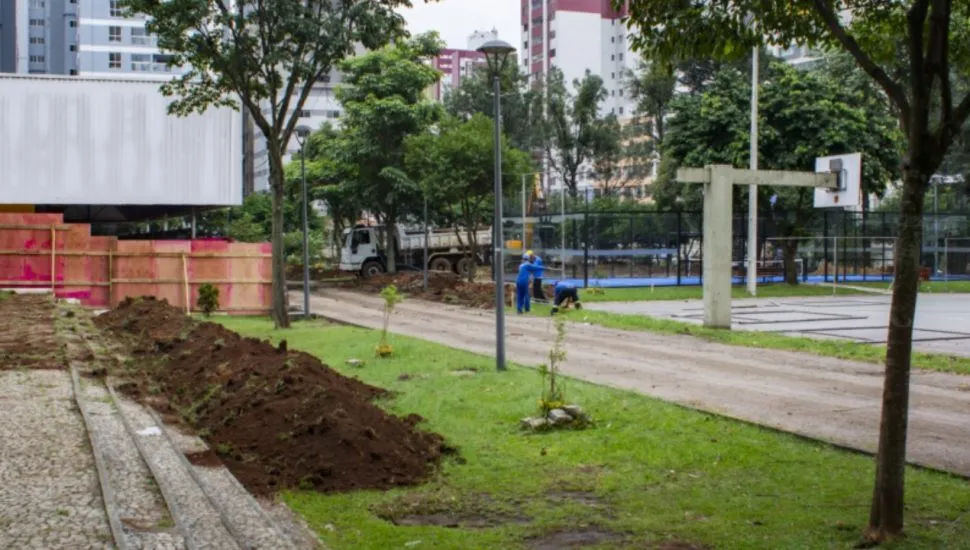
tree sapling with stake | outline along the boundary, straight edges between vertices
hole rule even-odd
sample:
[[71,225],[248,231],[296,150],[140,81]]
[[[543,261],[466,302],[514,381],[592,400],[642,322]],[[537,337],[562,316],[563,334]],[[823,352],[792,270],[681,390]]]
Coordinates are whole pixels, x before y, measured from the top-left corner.
[[397,287],[393,284],[389,284],[381,290],[380,295],[384,300],[383,319],[381,338],[380,342],[375,351],[379,357],[389,357],[393,352],[393,348],[387,341],[390,318],[397,304],[404,300],[403,296],[398,291]]
[[568,405],[566,400],[564,383],[560,373],[560,366],[567,356],[564,346],[566,335],[566,323],[563,316],[558,316],[553,318],[556,334],[551,348],[549,352],[549,362],[540,366],[538,370],[542,381],[542,388],[541,395],[538,401],[539,407],[539,416],[522,419],[523,428],[533,431],[539,431],[562,427],[577,429],[586,428],[590,423],[590,419],[578,405]]

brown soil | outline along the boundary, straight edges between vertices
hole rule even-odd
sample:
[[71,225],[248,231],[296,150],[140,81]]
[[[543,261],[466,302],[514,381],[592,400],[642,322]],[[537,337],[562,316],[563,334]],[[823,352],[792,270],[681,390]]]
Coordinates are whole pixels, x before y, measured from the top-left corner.
[[[395,284],[399,291],[406,293],[412,298],[482,309],[494,309],[494,300],[495,284],[490,282],[469,282],[463,278],[451,273],[433,272],[429,273],[429,283],[427,292],[423,288],[423,272],[406,272],[391,275],[387,274],[366,278],[361,278],[344,284],[344,288],[376,293],[389,284]],[[506,304],[511,305],[515,290],[508,285],[505,295]]]
[[[355,274],[340,271],[335,269],[326,269],[311,267],[310,272],[310,277],[311,281],[322,281],[336,279],[342,279],[353,278]],[[293,265],[287,264],[286,273],[287,280],[302,280],[303,274],[303,265]]]
[[566,548],[580,548],[597,545],[620,540],[623,535],[605,530],[591,527],[583,529],[553,532],[543,536],[531,539],[529,547],[532,550],[558,550]]
[[56,312],[54,301],[50,295],[40,294],[12,294],[0,292],[0,370],[6,370],[26,368],[31,369],[58,369],[64,367],[63,348],[56,340],[54,323]]
[[165,415],[178,415],[196,430],[242,483],[255,494],[269,494],[288,487],[329,491],[388,488],[418,483],[426,478],[446,449],[440,436],[415,429],[422,418],[415,414],[403,419],[388,415],[370,401],[386,391],[343,376],[307,353],[286,350],[285,340],[277,348],[267,342],[241,336],[213,323],[200,323],[184,316],[180,310],[151,297],[127,301],[95,320],[99,327],[127,339],[137,368],[128,370],[133,382],[125,385],[126,393],[149,403]]

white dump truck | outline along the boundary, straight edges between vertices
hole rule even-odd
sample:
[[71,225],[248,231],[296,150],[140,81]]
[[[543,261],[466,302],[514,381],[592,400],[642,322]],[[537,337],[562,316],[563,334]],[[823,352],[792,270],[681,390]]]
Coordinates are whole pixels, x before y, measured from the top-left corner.
[[[428,233],[428,269],[435,271],[447,271],[464,275],[490,258],[492,241],[491,228],[482,229],[475,233],[478,246],[477,255],[473,259],[469,254],[467,231],[463,229],[447,228],[436,228]],[[339,267],[341,271],[359,273],[367,278],[387,271],[387,253],[380,243],[388,243],[383,226],[358,226],[344,232],[344,241],[341,250]],[[411,228],[398,224],[395,263],[399,269],[423,269],[424,264],[425,236],[423,229]]]

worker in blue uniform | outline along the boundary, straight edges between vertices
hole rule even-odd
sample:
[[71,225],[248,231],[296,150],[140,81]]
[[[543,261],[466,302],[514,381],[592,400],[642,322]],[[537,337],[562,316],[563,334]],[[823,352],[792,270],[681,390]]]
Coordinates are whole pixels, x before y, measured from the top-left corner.
[[542,286],[544,270],[544,265],[542,259],[530,250],[528,252],[531,262],[539,269],[533,278],[533,298],[538,302],[544,302],[546,300]]
[[568,307],[571,303],[577,309],[582,309],[578,292],[575,286],[564,281],[558,281],[555,286],[554,293],[554,304],[550,311],[552,315],[558,313],[560,307]]
[[534,276],[538,272],[539,268],[531,262],[529,254],[523,254],[516,281],[516,309],[518,314],[531,311],[530,288],[530,276]]

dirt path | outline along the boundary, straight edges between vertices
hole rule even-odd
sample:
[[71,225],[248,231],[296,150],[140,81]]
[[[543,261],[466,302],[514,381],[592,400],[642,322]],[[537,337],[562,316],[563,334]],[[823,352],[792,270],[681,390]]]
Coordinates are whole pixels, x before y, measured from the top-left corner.
[[[632,390],[658,398],[872,453],[877,446],[883,369],[879,366],[804,354],[720,345],[693,338],[616,330],[571,322],[568,331],[566,373],[591,382]],[[913,372],[908,455],[910,462],[970,476],[970,377],[927,372]],[[494,313],[415,300],[400,303],[391,324],[391,331],[487,355],[494,353]],[[381,298],[330,289],[312,298],[313,311],[333,319],[375,329],[381,326]],[[544,362],[553,336],[552,324],[548,320],[507,316],[507,359],[526,366]]]

